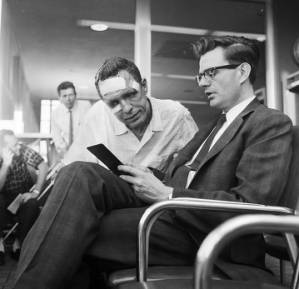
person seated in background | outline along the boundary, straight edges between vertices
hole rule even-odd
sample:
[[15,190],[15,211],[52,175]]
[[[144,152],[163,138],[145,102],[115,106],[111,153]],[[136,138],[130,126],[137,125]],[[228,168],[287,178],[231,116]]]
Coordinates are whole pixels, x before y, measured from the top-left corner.
[[172,155],[180,150],[194,135],[197,131],[197,126],[188,110],[177,101],[169,100],[163,100],[148,96],[146,80],[142,78],[138,67],[130,60],[119,57],[112,57],[104,62],[96,74],[95,84],[101,100],[95,103],[87,114],[80,130],[78,137],[63,160],[66,164],[79,160],[93,162],[99,162],[85,147],[103,142],[122,162],[142,165],[165,171]]
[[[4,265],[4,247],[2,235],[6,223],[6,219],[12,217],[12,213],[16,213],[18,223],[16,240],[13,245],[13,256],[17,257],[22,243],[27,233],[36,219],[39,213],[39,209],[37,200],[45,181],[48,170],[48,165],[38,153],[24,144],[20,143],[12,130],[0,130],[0,264]],[[32,174],[32,170],[38,171],[36,182],[33,181]],[[14,205],[11,204],[15,201]]]
[[[47,202],[38,219],[28,234],[21,251],[21,255],[12,285],[13,289],[50,289],[67,288],[85,256],[92,256],[98,259],[102,271],[108,272],[121,268],[129,268],[136,265],[136,240],[138,223],[145,209],[151,204],[170,199],[182,197],[275,205],[281,197],[287,180],[292,151],[292,124],[290,119],[280,111],[267,108],[256,99],[253,88],[259,56],[258,47],[255,42],[243,37],[225,36],[223,37],[201,37],[194,47],[199,59],[198,85],[203,88],[210,105],[224,111],[216,125],[200,129],[190,142],[181,150],[171,163],[163,180],[159,180],[149,169],[136,165],[121,165],[118,169],[124,173],[118,176],[97,164],[86,162],[75,162],[61,169]],[[212,229],[235,214],[182,209],[173,211],[167,211],[159,217],[152,229],[150,238],[149,265],[192,265],[201,241]],[[226,248],[217,265],[227,278],[238,275],[239,280],[253,278],[248,266],[265,268],[264,259],[265,255],[263,239],[261,235],[247,235]],[[115,113],[121,113],[142,98],[143,82],[125,78],[121,71],[104,80],[99,79],[99,90],[102,97]],[[138,106],[128,122],[133,129],[137,125],[142,106]],[[124,132],[113,127],[118,135]],[[128,144],[124,142],[120,144],[124,147]],[[231,269],[233,265],[239,269]],[[127,91],[124,95],[121,91]]]
[[58,94],[58,98],[60,102],[57,108],[52,112],[51,119],[51,132],[55,147],[58,154],[58,161],[62,158],[69,148],[73,141],[77,136],[78,131],[81,124],[83,120],[85,115],[91,106],[89,101],[81,101],[77,100],[77,96],[75,87],[73,83],[68,81],[64,81],[58,85],[57,90]]

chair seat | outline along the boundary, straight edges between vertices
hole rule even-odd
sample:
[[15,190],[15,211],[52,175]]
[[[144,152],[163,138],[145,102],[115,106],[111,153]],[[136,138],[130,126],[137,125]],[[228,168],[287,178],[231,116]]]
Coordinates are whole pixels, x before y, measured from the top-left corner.
[[[187,279],[191,280],[193,277],[193,267],[185,266],[176,266],[178,267],[172,266],[151,266],[148,270],[148,280],[150,281],[166,279]],[[109,277],[109,287],[113,287],[123,283],[131,282],[136,281],[136,268],[121,270],[112,273]]]
[[[193,280],[179,279],[175,280],[173,279],[171,280],[166,280],[150,281],[142,283],[138,282],[133,282],[129,283],[121,284],[116,289],[192,289],[194,288],[193,284]],[[261,283],[253,281],[245,281],[223,280],[212,280],[210,288],[213,289],[286,289],[288,288],[281,285],[265,283]]]
[[[213,274],[213,280],[222,279],[245,281],[255,280],[257,282],[261,282],[277,284],[279,283],[279,280],[271,273],[262,269],[250,266],[230,263],[221,261],[221,263],[218,259],[217,265],[214,269]],[[193,278],[194,271],[193,267],[185,266],[151,266],[148,268],[147,281],[168,280],[192,280]],[[115,287],[123,283],[136,282],[136,268],[114,271],[109,277],[108,283],[111,288]]]
[[269,255],[277,258],[280,259],[289,261],[290,259],[289,254],[287,248],[286,242],[285,241],[281,235],[271,235],[267,234],[264,236],[266,247],[266,251]]

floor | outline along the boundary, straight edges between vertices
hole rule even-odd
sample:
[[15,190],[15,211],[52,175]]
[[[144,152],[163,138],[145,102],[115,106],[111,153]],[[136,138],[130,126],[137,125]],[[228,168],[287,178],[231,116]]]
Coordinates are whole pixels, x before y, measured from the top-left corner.
[[[0,289],[8,289],[15,269],[17,264],[15,260],[9,257],[11,256],[6,256],[6,262],[5,266],[0,266]],[[278,259],[275,259],[271,257],[267,257],[267,264],[269,269],[270,267],[273,272],[274,272],[276,276],[279,276],[279,263]],[[285,281],[285,285],[290,284],[291,277],[292,271],[291,267],[289,263],[287,263],[285,271],[286,280]]]
[[0,266],[0,289],[7,289],[10,281],[12,279],[12,275],[16,267],[17,262],[8,256],[6,256],[5,259],[6,261],[5,266]]

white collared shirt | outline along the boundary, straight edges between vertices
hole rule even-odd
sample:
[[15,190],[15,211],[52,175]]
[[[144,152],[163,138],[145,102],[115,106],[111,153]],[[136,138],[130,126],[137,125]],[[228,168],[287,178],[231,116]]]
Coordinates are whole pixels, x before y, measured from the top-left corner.
[[194,135],[198,129],[189,111],[178,102],[170,100],[163,100],[149,97],[152,108],[152,118],[141,140],[140,140],[120,121],[115,116],[107,105],[101,100],[94,104],[87,115],[84,124],[80,130],[80,136],[70,149],[64,160],[65,164],[78,160],[100,163],[85,147],[103,142],[123,163],[128,163],[165,170],[167,165],[166,162],[168,156],[180,150]]
[[[61,103],[59,103],[55,110],[52,112],[51,121],[51,133],[57,152],[61,154],[65,153],[69,145],[69,127],[70,129],[69,121],[70,117],[69,116],[69,110]],[[85,100],[76,100],[72,109],[73,129],[73,135],[75,140],[79,132],[79,128],[87,112],[91,106],[90,102]]]
[[[216,134],[213,140],[209,149],[209,152],[211,149],[220,138],[229,126],[244,109],[252,102],[255,97],[256,96],[252,96],[252,97],[246,99],[241,102],[233,107],[227,112],[226,113],[226,120],[222,126]],[[196,172],[197,171],[190,171],[188,175],[186,186],[186,188],[189,186]],[[193,162],[200,151],[202,147],[206,140],[200,145],[200,146],[190,161],[185,164],[185,165],[189,165]]]

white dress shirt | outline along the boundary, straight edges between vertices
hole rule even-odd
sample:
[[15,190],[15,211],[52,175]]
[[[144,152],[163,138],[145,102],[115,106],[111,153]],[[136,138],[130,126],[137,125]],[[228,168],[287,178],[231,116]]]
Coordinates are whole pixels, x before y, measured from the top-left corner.
[[80,130],[79,136],[70,149],[63,161],[67,164],[73,161],[79,160],[100,163],[85,147],[103,142],[123,163],[128,163],[165,170],[167,166],[166,160],[169,156],[182,148],[194,135],[198,129],[189,111],[182,105],[178,102],[170,100],[162,100],[149,97],[152,108],[152,118],[141,140],[140,140],[120,121],[115,116],[107,105],[101,100],[94,104],[86,116],[85,121]]
[[[226,114],[226,120],[220,129],[215,136],[213,140],[209,149],[209,152],[211,149],[220,138],[229,126],[236,118],[249,104],[256,97],[254,96],[251,97],[246,99],[241,102],[230,109]],[[192,180],[196,172],[197,171],[190,171],[188,175],[186,186],[186,188],[188,187]],[[185,164],[186,165],[190,165],[195,159],[202,147],[206,140],[200,145],[200,146],[190,161]]]
[[[56,109],[52,112],[51,121],[51,133],[57,152],[62,155],[66,152],[69,146],[69,134],[70,124],[69,126],[70,115],[69,110],[61,103],[59,103]],[[72,109],[73,129],[73,134],[74,140],[77,136],[79,131],[79,127],[83,121],[84,118],[88,110],[90,109],[91,105],[89,101],[81,100],[77,100],[74,105]]]

